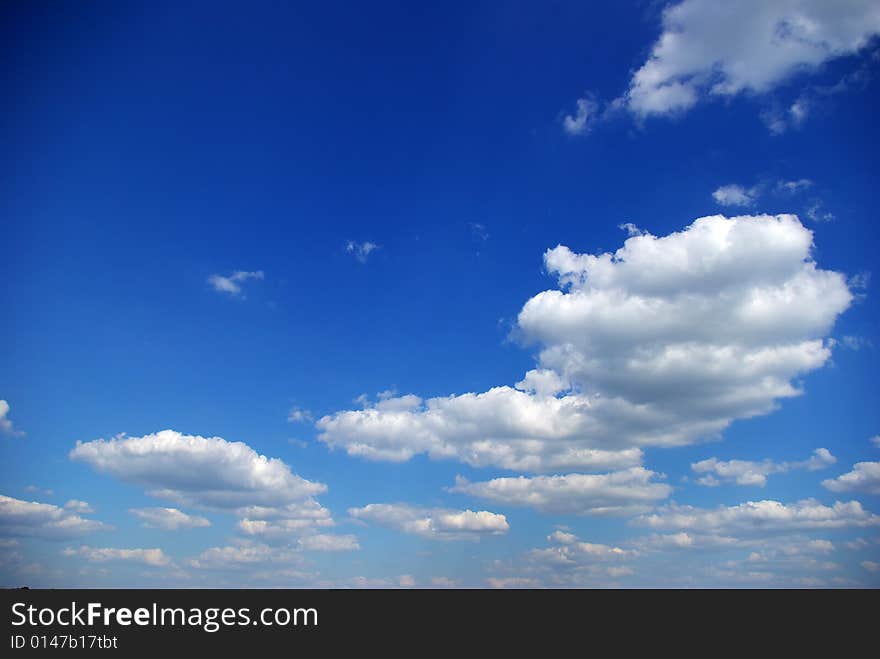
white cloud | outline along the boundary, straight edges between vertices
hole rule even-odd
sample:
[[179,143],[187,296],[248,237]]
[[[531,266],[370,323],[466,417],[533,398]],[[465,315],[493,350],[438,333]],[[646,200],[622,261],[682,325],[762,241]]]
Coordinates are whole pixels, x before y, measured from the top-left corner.
[[94,512],[93,508],[86,502],[81,500],[71,499],[64,504],[64,509],[69,512],[83,514],[89,514]]
[[630,466],[641,461],[642,453],[639,449],[609,450],[574,444],[588,427],[589,402],[576,395],[560,398],[531,394],[505,386],[494,388],[485,393],[433,398],[426,400],[410,395],[388,399],[364,410],[345,411],[321,418],[316,424],[321,431],[319,439],[329,445],[343,447],[349,454],[369,459],[398,462],[405,461],[420,453],[425,453],[435,459],[456,458],[473,466],[493,465],[524,471],[540,471],[568,467],[596,469],[612,469]]
[[390,398],[362,410],[343,411],[318,419],[319,440],[354,455],[374,460],[403,461],[422,453],[436,459],[456,459],[474,466],[494,466],[529,472],[618,470],[640,464],[644,446],[679,446],[718,436],[732,421],[771,412],[781,400],[802,393],[794,382],[830,359],[831,345],[824,340],[837,317],[854,299],[842,274],[820,269],[812,258],[812,234],[794,215],[733,217],[713,216],[698,219],[684,230],[660,238],[647,233],[630,236],[615,253],[579,254],[562,245],[545,252],[545,268],[558,277],[559,288],[539,293],[526,302],[518,317],[517,335],[526,343],[539,344],[538,368],[529,372],[516,389],[502,385],[484,392],[423,399],[412,395]]
[[234,297],[244,298],[242,287],[249,280],[260,280],[264,279],[264,271],[237,271],[228,276],[224,276],[217,274],[210,275],[207,280],[209,285],[216,291],[228,294]]
[[25,501],[6,496],[0,494],[0,536],[29,536],[51,538],[71,538],[97,531],[112,528],[101,522],[83,517],[75,510],[69,510],[50,504],[33,501]]
[[313,421],[313,416],[309,410],[295,407],[290,410],[287,420],[292,423]]
[[738,460],[722,461],[714,457],[699,461],[691,464],[692,470],[699,474],[707,474],[696,481],[700,484],[714,486],[724,482],[731,482],[741,485],[765,486],[769,475],[777,473],[783,473],[799,469],[814,471],[830,466],[836,462],[836,458],[825,448],[820,448],[815,450],[812,456],[807,460],[796,462],[784,462],[778,463],[771,460],[755,461]]
[[25,487],[24,490],[25,492],[37,494],[50,497],[54,495],[54,491],[51,489],[43,489],[35,485],[31,484]]
[[877,495],[880,494],[880,462],[859,462],[854,465],[852,470],[836,478],[824,480],[821,485],[834,492],[843,492],[854,491]]
[[185,513],[177,508],[157,507],[148,507],[144,508],[134,508],[129,511],[142,520],[145,527],[172,531],[176,530],[207,527],[211,525],[209,520],[203,517]]
[[487,228],[483,223],[470,222],[469,225],[472,234],[474,238],[484,243],[490,236]]
[[667,498],[673,489],[669,485],[652,481],[658,474],[641,467],[634,467],[626,470],[604,474],[570,474],[561,476],[513,477],[503,477],[484,482],[471,483],[459,477],[450,491],[463,493],[500,504],[530,507],[548,513],[587,515],[627,515],[642,512],[649,509],[659,500]]
[[360,263],[366,263],[371,253],[380,248],[381,246],[375,243],[368,241],[360,243],[352,241],[348,241],[345,247],[345,251],[355,257]]
[[833,221],[835,218],[834,214],[826,210],[820,201],[814,201],[807,209],[806,214],[809,220],[813,222],[820,223]]
[[327,534],[316,534],[303,537],[298,540],[298,545],[302,550],[307,551],[333,552],[340,551],[351,551],[360,549],[357,537],[350,534],[341,535]]
[[304,527],[330,519],[330,514],[312,497],[326,491],[325,485],[307,480],[293,473],[282,460],[260,455],[244,442],[231,442],[218,437],[209,438],[182,434],[171,429],[139,437],[120,436],[108,441],[103,439],[78,444],[70,453],[71,459],[86,462],[99,471],[146,488],[149,495],[169,500],[184,506],[226,510],[244,519],[274,519],[301,520]]
[[171,562],[170,558],[159,548],[150,548],[146,549],[140,548],[127,549],[90,547],[85,545],[77,548],[65,548],[62,553],[66,556],[77,556],[82,557],[92,562],[123,561],[136,562],[155,567],[168,566]]
[[190,566],[195,568],[214,569],[223,569],[247,566],[271,562],[282,563],[299,561],[301,556],[285,548],[279,548],[260,543],[240,543],[242,544],[219,547],[212,547],[205,550],[195,559],[189,561]]
[[589,98],[579,98],[576,103],[576,112],[565,116],[562,121],[563,128],[565,132],[571,135],[584,135],[590,131],[595,121],[598,108],[597,103],[593,100]]
[[[858,52],[880,29],[880,7],[872,0],[848,0],[830,3],[824,0],[743,0],[738,2],[720,3],[710,0],[685,0],[665,9],[662,18],[662,32],[646,62],[633,74],[625,99],[628,108],[638,116],[673,114],[688,110],[705,96],[730,97],[745,92],[766,93],[798,72],[813,71],[826,61]],[[807,112],[806,101],[796,101],[788,112],[793,120],[802,120]]]
[[488,586],[495,589],[506,589],[525,588],[527,589],[538,588],[542,586],[541,582],[536,578],[522,577],[490,577],[485,580]]
[[713,199],[719,204],[723,206],[750,206],[755,203],[758,193],[757,187],[747,188],[737,184],[728,184],[717,188],[712,194]]
[[785,181],[787,180],[781,180],[777,182],[777,189],[789,194],[795,194],[812,187],[813,183],[810,179],[801,178],[801,179]]
[[8,416],[10,410],[10,406],[6,400],[0,399],[0,434],[4,434],[9,436],[16,437],[24,436],[24,432],[16,429]]
[[489,583],[495,587],[514,587],[611,586],[616,585],[618,579],[636,574],[631,561],[641,556],[638,550],[621,548],[616,546],[583,541],[572,533],[557,531],[546,537],[551,546],[528,551],[514,569],[515,575],[490,578]]
[[869,440],[875,447],[880,448],[880,435],[876,435]]
[[880,517],[865,510],[858,501],[836,502],[831,506],[824,505],[814,499],[807,499],[789,504],[772,500],[752,501],[733,506],[721,506],[711,509],[671,504],[652,514],[640,516],[634,520],[636,524],[656,529],[667,529],[730,535],[738,533],[774,533],[804,530],[880,526]]
[[430,579],[429,583],[430,587],[437,588],[455,588],[459,583],[455,580],[445,576],[435,576]]
[[309,506],[301,504],[296,504],[289,509],[279,508],[250,507],[239,511],[244,517],[236,524],[239,530],[249,536],[259,536],[268,540],[288,537],[292,535],[299,535],[319,527],[328,527],[336,525],[326,508],[315,502]]
[[353,518],[382,525],[406,533],[413,534],[432,539],[447,540],[478,539],[483,536],[504,534],[510,529],[504,515],[484,511],[435,509],[425,508],[399,503],[397,504],[369,504],[360,508],[349,508],[348,513]]
[[860,563],[861,567],[870,572],[875,573],[880,572],[880,563],[866,560]]
[[869,543],[863,538],[856,538],[855,540],[844,543],[844,546],[851,550],[855,550],[854,551],[863,549],[869,546]]

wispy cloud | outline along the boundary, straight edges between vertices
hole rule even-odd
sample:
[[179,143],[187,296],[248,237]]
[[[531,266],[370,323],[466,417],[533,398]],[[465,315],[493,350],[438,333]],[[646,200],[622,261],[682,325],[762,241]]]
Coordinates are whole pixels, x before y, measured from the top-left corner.
[[345,251],[353,256],[357,260],[362,263],[366,263],[371,254],[382,246],[370,241],[367,241],[359,243],[354,241],[348,241],[345,246]]
[[227,276],[216,274],[210,275],[207,280],[209,285],[216,291],[227,294],[233,297],[244,298],[243,289],[243,285],[250,280],[260,280],[264,279],[264,273],[261,269],[257,271],[237,271]]

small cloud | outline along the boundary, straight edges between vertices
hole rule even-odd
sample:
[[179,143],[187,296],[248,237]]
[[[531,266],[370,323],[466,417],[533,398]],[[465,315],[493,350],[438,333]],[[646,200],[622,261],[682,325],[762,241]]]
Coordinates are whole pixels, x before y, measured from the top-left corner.
[[480,223],[472,223],[468,223],[472,234],[477,240],[485,241],[489,238],[489,234],[487,230],[486,226]]
[[563,129],[567,134],[575,136],[581,136],[587,134],[592,128],[596,120],[598,105],[592,98],[581,98],[576,101],[576,110],[574,114],[566,115],[562,120]]
[[632,237],[644,235],[646,233],[634,224],[630,222],[628,222],[618,225],[618,228],[627,232],[628,236]]
[[747,189],[740,185],[736,184],[728,184],[717,188],[712,194],[713,199],[719,204],[723,206],[752,206],[755,202],[759,191],[757,186]]
[[880,572],[880,563],[866,560],[860,563],[861,567],[870,572],[875,573]]
[[806,215],[811,221],[819,223],[824,222],[829,222],[835,219],[835,217],[833,213],[827,211],[824,207],[821,201],[815,201],[807,208]]
[[32,484],[25,486],[24,490],[25,492],[39,494],[50,497],[54,495],[54,490],[50,489],[44,489]]
[[788,112],[791,122],[795,127],[799,127],[806,119],[810,111],[810,104],[807,98],[803,96],[801,96],[791,105]]
[[308,443],[303,440],[295,438],[289,438],[288,443],[299,448],[304,449],[308,447]]
[[875,447],[880,448],[880,435],[876,435],[869,440]]
[[843,335],[838,342],[838,343],[845,348],[850,350],[857,351],[866,348],[874,347],[871,341],[865,337],[849,335]]
[[310,411],[302,408],[294,407],[290,411],[287,418],[288,422],[294,423],[303,422],[309,422],[313,420],[313,416]]
[[210,275],[207,280],[209,285],[217,292],[225,293],[233,297],[244,299],[242,288],[245,282],[252,279],[256,280],[260,280],[264,279],[264,272],[260,270],[258,271],[237,271],[228,276],[224,276],[217,274]]
[[353,255],[359,262],[366,263],[370,254],[374,251],[379,249],[381,246],[375,243],[368,241],[362,243],[358,243],[353,241],[347,241],[345,248],[346,252]]
[[86,502],[81,500],[71,499],[64,504],[64,509],[73,513],[88,514],[94,512],[93,508]]
[[812,187],[813,183],[810,179],[803,178],[801,179],[787,181],[783,180],[778,180],[776,187],[778,191],[790,194],[795,194]]
[[869,284],[871,277],[871,273],[868,271],[862,271],[849,277],[847,283],[850,288],[860,290],[866,290]]
[[25,433],[15,428],[12,422],[8,417],[10,406],[6,400],[0,399],[0,434],[4,434],[13,437],[23,437]]

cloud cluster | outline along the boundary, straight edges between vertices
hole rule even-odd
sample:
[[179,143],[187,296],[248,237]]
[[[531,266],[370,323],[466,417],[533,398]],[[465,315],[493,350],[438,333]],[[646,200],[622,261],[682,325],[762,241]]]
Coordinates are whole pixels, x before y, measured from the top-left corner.
[[866,462],[857,462],[851,471],[832,479],[823,480],[822,485],[833,492],[862,492],[875,495],[880,495],[880,462]]
[[[269,458],[259,454],[244,442],[231,442],[222,438],[187,435],[171,430],[164,431],[139,437],[119,437],[78,443],[70,453],[70,458],[87,464],[122,481],[145,487],[149,495],[185,506],[227,511],[239,517],[244,524],[251,520],[270,521],[276,525],[285,524],[289,530],[299,532],[333,523],[329,511],[318,503],[314,497],[326,491],[326,485],[307,480],[293,473],[288,465],[278,458]],[[165,512],[166,524],[170,517]]]
[[854,299],[842,274],[820,269],[812,258],[812,234],[794,215],[714,216],[699,218],[684,230],[661,237],[635,231],[615,253],[579,254],[562,245],[547,251],[544,259],[547,270],[558,278],[559,286],[528,299],[518,317],[517,335],[525,342],[539,345],[538,364],[515,388],[500,385],[485,392],[424,399],[413,395],[391,397],[360,410],[343,411],[318,419],[319,440],[366,459],[403,461],[422,453],[438,459],[456,459],[474,466],[495,466],[523,472],[602,471],[625,469],[641,464],[643,446],[681,446],[718,435],[734,420],[768,413],[783,399],[801,394],[795,379],[822,366],[830,357],[830,344],[824,340],[837,317]]
[[692,471],[704,475],[696,481],[705,486],[715,486],[725,482],[732,482],[738,485],[750,485],[762,487],[766,485],[767,477],[772,474],[789,472],[793,470],[804,469],[811,471],[819,470],[836,463],[836,459],[826,448],[820,448],[815,450],[812,456],[807,460],[791,462],[775,462],[771,460],[757,461],[736,460],[722,461],[714,457],[699,461],[691,464]]
[[[628,108],[639,117],[678,113],[688,110],[704,97],[729,97],[745,92],[762,93],[770,90],[798,72],[813,70],[828,60],[858,52],[880,31],[880,7],[872,0],[849,0],[832,3],[821,0],[745,0],[738,2],[720,3],[709,0],[686,0],[665,9],[662,18],[662,34],[654,45],[647,60],[633,75],[624,100]],[[796,101],[790,114],[795,121],[807,111],[803,108],[795,109]]]
[[429,539],[448,540],[478,539],[483,536],[505,534],[510,528],[504,515],[485,511],[434,509],[419,507],[401,503],[394,504],[369,504],[363,507],[349,509],[348,514],[355,519],[378,524],[405,533],[418,535]]
[[64,508],[50,504],[16,499],[5,495],[0,495],[0,536],[24,536],[60,539],[76,537],[97,531],[112,528],[99,521],[82,517],[80,513],[85,511],[80,504],[85,502],[71,501],[74,505]]
[[606,474],[570,474],[562,476],[512,477],[497,478],[486,482],[471,483],[459,477],[450,491],[462,493],[504,505],[524,506],[548,513],[587,515],[629,515],[639,513],[651,508],[660,500],[667,498],[672,490],[671,486],[653,480],[658,474],[641,467],[632,468]]
[[662,508],[654,513],[638,517],[634,520],[635,524],[655,529],[678,530],[689,532],[734,535],[738,533],[756,533],[767,534],[820,529],[835,529],[853,527],[871,527],[880,526],[880,517],[864,509],[858,501],[840,502],[827,506],[813,499],[807,499],[788,504],[773,500],[751,501],[732,506],[721,506],[711,509],[673,504]]
[[123,561],[138,562],[149,566],[158,567],[166,566],[171,564],[171,559],[159,548],[150,548],[146,549],[140,548],[127,549],[113,548],[98,548],[83,545],[77,548],[65,548],[62,553],[66,556],[78,556],[92,562]]

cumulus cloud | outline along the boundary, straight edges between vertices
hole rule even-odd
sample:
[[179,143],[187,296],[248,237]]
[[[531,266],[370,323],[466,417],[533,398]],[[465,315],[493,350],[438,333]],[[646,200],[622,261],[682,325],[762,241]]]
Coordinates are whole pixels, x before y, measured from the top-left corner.
[[749,206],[754,204],[758,194],[758,190],[756,187],[746,188],[738,184],[729,184],[718,187],[712,194],[713,199],[719,204],[723,206]]
[[493,587],[537,587],[541,586],[558,587],[591,587],[616,585],[618,579],[636,574],[632,561],[641,555],[639,551],[605,544],[586,542],[569,532],[557,531],[546,537],[550,547],[533,549],[506,568],[513,575],[489,577],[488,584]]
[[477,539],[483,536],[504,534],[510,529],[505,516],[487,511],[457,510],[423,508],[401,503],[395,504],[369,504],[360,508],[350,508],[347,513],[353,518],[378,524],[401,532],[418,535],[429,539],[448,540]]
[[348,241],[345,247],[345,251],[353,256],[358,261],[362,263],[366,263],[371,253],[380,248],[378,244],[368,241],[360,243],[353,241]]
[[346,411],[323,417],[317,422],[320,440],[331,446],[344,448],[349,454],[373,460],[403,462],[422,452],[436,459],[455,458],[473,466],[496,466],[523,471],[541,471],[569,467],[592,469],[614,469],[640,463],[642,454],[640,449],[608,450],[575,444],[587,427],[589,402],[576,395],[563,398],[538,395],[503,386],[478,394],[472,393],[424,400],[413,395],[390,398],[364,410]]
[[143,508],[134,508],[129,511],[142,520],[145,527],[172,531],[176,530],[207,527],[211,525],[209,520],[204,517],[188,514],[176,508],[158,507],[147,507]]
[[15,428],[11,420],[8,416],[10,410],[10,406],[6,400],[0,399],[0,434],[3,434],[14,437],[24,436],[23,432]]
[[27,536],[59,539],[76,537],[97,531],[112,528],[99,521],[82,517],[77,504],[68,509],[50,504],[33,501],[25,501],[6,496],[0,494],[0,536]]
[[[704,97],[731,97],[745,92],[760,93],[768,92],[797,73],[814,70],[826,61],[858,52],[880,31],[880,7],[872,0],[849,0],[831,3],[820,0],[745,0],[740,2],[720,3],[709,0],[685,0],[665,9],[662,16],[662,32],[646,62],[634,73],[624,100],[628,108],[638,116],[667,115],[686,111]],[[807,104],[796,101],[789,113],[793,121],[802,120],[808,110]]]
[[851,491],[862,492],[875,495],[880,494],[880,462],[859,462],[854,465],[852,471],[832,479],[823,480],[822,485],[833,492],[847,492]]
[[298,546],[305,551],[333,552],[340,551],[348,551],[359,550],[360,547],[356,536],[349,534],[342,534],[338,535],[330,534],[316,534],[303,537],[298,540]]
[[171,562],[170,558],[159,548],[150,548],[146,549],[140,548],[127,549],[113,548],[97,548],[83,545],[77,548],[65,548],[62,553],[66,556],[78,556],[92,562],[125,561],[136,562],[155,567],[168,566]]
[[243,508],[238,513],[244,516],[236,525],[240,531],[249,536],[258,536],[268,540],[288,537],[292,535],[302,534],[320,527],[328,527],[336,525],[328,510],[314,501],[307,503],[298,503],[287,507],[273,508],[254,506]]
[[590,98],[579,98],[576,103],[576,110],[574,114],[570,114],[563,117],[562,123],[564,131],[571,135],[584,135],[590,131],[595,121],[598,108],[597,102]]
[[561,476],[513,477],[503,477],[484,482],[472,483],[459,477],[450,491],[462,493],[501,504],[530,507],[543,512],[551,513],[585,515],[627,515],[642,512],[649,509],[659,500],[667,498],[672,490],[670,485],[653,481],[657,474],[641,467],[634,467],[629,469],[605,474],[570,474]]
[[330,518],[329,513],[313,497],[326,491],[326,485],[307,480],[293,473],[288,465],[278,458],[269,458],[259,454],[244,442],[231,442],[222,438],[185,435],[172,430],[164,431],[139,437],[120,436],[109,440],[100,439],[88,442],[79,442],[69,455],[72,460],[85,462],[97,470],[123,481],[146,487],[148,495],[169,500],[184,506],[225,510],[245,519],[277,519],[300,520],[305,527]]
[[772,500],[751,501],[733,506],[721,506],[711,509],[673,504],[664,507],[655,513],[641,516],[634,520],[635,524],[656,529],[667,529],[726,535],[734,535],[738,533],[775,533],[819,529],[834,529],[852,527],[867,527],[880,526],[880,517],[864,509],[858,501],[836,502],[831,506],[824,505],[814,499],[806,499],[791,504],[787,504]]
[[260,280],[264,279],[264,271],[237,271],[228,276],[224,276],[217,274],[210,275],[207,280],[209,285],[216,291],[224,293],[234,297],[243,298],[243,285],[249,280]]
[[814,471],[828,467],[836,462],[836,458],[826,448],[820,448],[815,450],[812,456],[808,460],[793,462],[775,462],[771,460],[755,461],[738,460],[722,461],[714,457],[699,461],[691,464],[692,471],[704,475],[696,481],[702,485],[712,486],[718,485],[722,482],[731,482],[740,485],[750,485],[762,487],[766,485],[767,477],[772,474],[781,473],[799,469]]
[[875,447],[880,448],[880,435],[878,435],[873,437],[869,440]]
[[609,560],[619,560],[638,556],[638,551],[623,549],[618,547],[581,541],[576,535],[561,531],[556,531],[547,537],[548,542],[555,546],[547,549],[537,549],[530,552],[530,556],[539,560],[559,564],[581,564],[586,561]]
[[544,253],[545,269],[558,278],[558,288],[541,292],[528,300],[519,314],[516,333],[524,343],[539,345],[538,366],[514,387],[498,386],[488,391],[424,399],[414,395],[392,397],[362,409],[342,411],[317,420],[320,441],[354,455],[374,460],[405,461],[418,454],[527,472],[621,470],[641,464],[643,446],[679,446],[718,436],[734,420],[769,413],[784,399],[802,393],[795,381],[826,363],[832,352],[826,338],[836,318],[854,299],[843,274],[820,269],[812,258],[813,236],[794,215],[721,217],[702,217],[683,230],[659,238],[647,233],[632,234],[616,252],[595,255],[575,252],[561,245]]
[[273,547],[262,543],[249,543],[243,542],[238,544],[220,547],[212,547],[205,550],[196,558],[189,561],[190,567],[208,569],[222,569],[246,567],[266,563],[280,563],[297,562],[302,559],[298,554],[286,548]]

